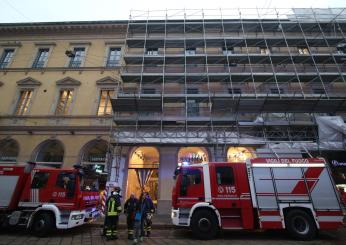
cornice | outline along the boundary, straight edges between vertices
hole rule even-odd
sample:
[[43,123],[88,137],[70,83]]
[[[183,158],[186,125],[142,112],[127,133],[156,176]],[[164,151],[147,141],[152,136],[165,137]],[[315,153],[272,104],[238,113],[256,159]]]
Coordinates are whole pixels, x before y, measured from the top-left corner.
[[32,78],[33,77],[27,77],[27,78],[17,81],[17,85],[20,86],[40,86],[42,83],[41,82],[37,80]]
[[116,86],[121,82],[117,80],[112,77],[108,76],[105,77],[100,79],[96,81],[96,84],[99,86]]
[[65,86],[80,86],[81,84],[81,82],[77,80],[70,77],[66,77],[60,80],[56,81],[56,85]]

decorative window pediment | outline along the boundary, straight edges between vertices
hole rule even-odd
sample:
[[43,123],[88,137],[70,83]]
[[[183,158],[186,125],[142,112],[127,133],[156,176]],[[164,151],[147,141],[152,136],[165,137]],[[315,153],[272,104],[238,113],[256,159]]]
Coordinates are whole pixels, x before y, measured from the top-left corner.
[[81,82],[77,80],[70,77],[65,77],[67,78],[64,78],[60,80],[56,81],[56,85],[65,86],[80,86],[81,84]]
[[17,81],[17,85],[20,86],[40,86],[42,83],[39,81],[30,77],[27,77],[27,78]]
[[109,76],[108,76],[106,77],[105,77],[96,81],[96,84],[99,86],[117,86],[120,82],[117,80]]

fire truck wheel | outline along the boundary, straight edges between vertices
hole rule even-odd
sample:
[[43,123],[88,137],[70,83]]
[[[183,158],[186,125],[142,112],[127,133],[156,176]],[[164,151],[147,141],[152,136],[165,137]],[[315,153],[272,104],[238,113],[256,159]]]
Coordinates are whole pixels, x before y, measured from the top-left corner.
[[49,213],[45,212],[41,212],[37,214],[36,214],[34,218],[34,220],[31,227],[33,232],[36,236],[42,237],[46,236],[51,232],[54,227],[54,216]]
[[286,225],[286,227],[291,236],[297,239],[302,240],[312,240],[317,234],[317,229],[314,221],[310,214],[304,211],[300,210],[291,210],[287,215],[285,219]]
[[199,210],[194,213],[192,217],[191,224],[191,228],[193,233],[195,237],[199,239],[206,240],[213,239],[218,233],[219,229],[217,219],[211,211],[203,209],[205,210]]

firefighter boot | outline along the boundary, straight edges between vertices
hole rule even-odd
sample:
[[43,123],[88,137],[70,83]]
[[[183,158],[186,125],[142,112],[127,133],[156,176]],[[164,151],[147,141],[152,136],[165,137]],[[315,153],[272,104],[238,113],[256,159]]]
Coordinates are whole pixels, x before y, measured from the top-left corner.
[[128,240],[133,240],[134,236],[133,235],[133,230],[129,230],[128,233]]
[[151,233],[151,232],[152,231],[148,230],[146,235],[148,236],[146,237],[150,237]]

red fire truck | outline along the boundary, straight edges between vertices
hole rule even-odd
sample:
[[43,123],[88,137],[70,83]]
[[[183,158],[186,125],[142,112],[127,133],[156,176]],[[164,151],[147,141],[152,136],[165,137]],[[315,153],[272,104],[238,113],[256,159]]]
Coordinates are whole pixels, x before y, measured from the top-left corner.
[[66,229],[81,225],[92,220],[98,216],[99,212],[97,208],[99,203],[99,196],[97,183],[97,179],[83,172],[82,168],[67,169],[35,168],[35,163],[30,163],[25,166],[0,166],[0,228],[15,226],[22,226],[32,230],[37,236],[43,236],[49,233],[53,228],[62,229]]
[[320,158],[253,158],[244,163],[202,163],[179,167],[175,172],[176,183],[172,195],[172,221],[174,225],[190,227],[197,238],[204,239],[210,239],[215,237],[220,229],[285,229],[295,238],[305,240],[313,239],[319,230],[326,229],[337,229],[343,225],[344,212],[336,188],[324,159]]

